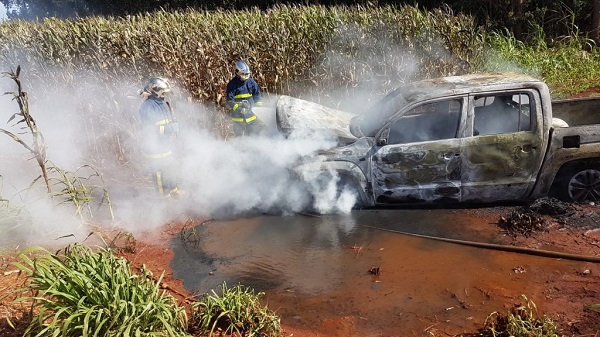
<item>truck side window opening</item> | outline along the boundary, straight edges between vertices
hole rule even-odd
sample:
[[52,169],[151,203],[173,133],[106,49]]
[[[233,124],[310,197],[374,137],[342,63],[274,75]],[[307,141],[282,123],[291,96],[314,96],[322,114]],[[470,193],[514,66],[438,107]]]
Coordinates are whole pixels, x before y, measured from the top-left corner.
[[458,129],[462,104],[462,99],[452,99],[424,104],[416,107],[409,111],[391,125],[388,140],[388,144],[398,144],[414,142],[430,141],[455,138]]
[[484,135],[508,133],[531,130],[531,115],[530,98],[528,94],[524,93],[511,94],[483,96],[475,97],[474,102],[475,109],[473,135]]

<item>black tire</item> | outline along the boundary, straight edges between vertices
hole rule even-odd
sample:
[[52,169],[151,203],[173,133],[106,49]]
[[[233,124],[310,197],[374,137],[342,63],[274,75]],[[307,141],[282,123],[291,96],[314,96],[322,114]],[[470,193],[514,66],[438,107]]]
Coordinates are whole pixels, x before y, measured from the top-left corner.
[[338,196],[345,190],[350,191],[356,195],[356,201],[352,209],[360,209],[366,207],[367,204],[366,201],[365,193],[360,186],[360,184],[350,177],[342,174],[338,183]]
[[[360,209],[366,207],[367,205],[365,194],[365,191],[362,190],[359,183],[355,181],[352,177],[344,174],[340,174],[339,179],[336,184],[336,193],[333,199],[338,200],[342,196],[343,191],[349,191],[357,196],[356,197],[355,203],[351,209]],[[338,179],[330,172],[322,172],[314,181],[310,182],[311,185],[316,186],[325,186],[330,183],[334,179]],[[314,189],[308,188],[310,190],[314,193],[320,194],[320,190],[315,191]],[[313,194],[312,198],[316,198],[317,196]]]
[[574,167],[566,171],[564,177],[563,175],[560,193],[561,199],[572,202],[600,202],[600,167],[581,166],[579,167]]

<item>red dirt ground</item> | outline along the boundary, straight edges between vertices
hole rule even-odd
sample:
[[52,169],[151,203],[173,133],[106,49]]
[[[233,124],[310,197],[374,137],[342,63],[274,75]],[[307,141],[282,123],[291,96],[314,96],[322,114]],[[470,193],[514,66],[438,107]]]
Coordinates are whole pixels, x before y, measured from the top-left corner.
[[[536,306],[556,322],[563,336],[600,336],[600,311],[583,309],[584,303],[600,304],[600,265],[596,263],[584,263],[582,267],[569,273],[559,275],[554,271],[550,271],[545,275],[537,275],[536,280],[542,279],[544,285],[540,294],[529,294],[537,300]],[[184,289],[181,281],[172,277],[172,271],[169,266],[173,253],[168,246],[170,239],[178,236],[184,224],[171,223],[164,226],[159,230],[133,242],[116,243],[123,250],[122,255],[130,261],[134,267],[144,264],[157,275],[164,272],[162,287],[168,291],[183,304],[193,299],[193,295]],[[578,226],[571,218],[571,224],[566,224],[553,220],[546,230],[529,236],[517,235],[503,235],[503,244],[600,257],[600,224],[595,226]],[[302,323],[286,314],[286,306],[293,309],[295,305],[294,300],[286,300],[285,295],[270,294],[269,303],[275,303],[282,314],[282,324],[285,335],[298,337],[365,336],[357,326],[364,323],[365,318],[358,315],[350,315],[323,317],[311,317]],[[15,267],[10,264],[12,257],[6,256],[0,259],[0,337],[21,335],[24,324],[20,320],[25,308],[10,302],[11,297],[4,297],[21,284],[24,278],[17,273]],[[498,219],[499,214],[507,214],[507,209],[502,207],[502,212],[492,209],[465,210],[463,219],[466,223],[466,230],[478,227],[500,233],[504,230],[490,223]],[[458,331],[446,321],[433,317],[415,317],[421,322],[429,320],[431,324],[427,330],[415,333],[414,336],[467,336],[464,331]],[[599,218],[600,207],[588,206],[577,213],[582,222],[592,222]],[[507,310],[514,305],[515,301],[504,294],[503,280],[498,279],[497,293],[487,295],[505,298]],[[395,333],[394,322],[388,326],[378,326],[379,332],[369,336],[402,336]],[[473,319],[474,311],[464,311],[464,320]],[[10,318],[16,325],[16,330],[8,325],[6,318]],[[521,277],[527,278],[529,273],[523,273]],[[484,316],[490,313],[475,313]],[[486,317],[477,317],[480,322]],[[377,304],[370,303],[376,309]]]

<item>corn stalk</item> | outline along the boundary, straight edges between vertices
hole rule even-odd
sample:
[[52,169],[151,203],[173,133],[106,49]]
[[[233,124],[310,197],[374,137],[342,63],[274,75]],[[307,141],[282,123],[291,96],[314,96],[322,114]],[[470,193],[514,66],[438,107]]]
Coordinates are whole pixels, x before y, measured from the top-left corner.
[[16,123],[17,124],[25,123],[31,133],[33,140],[32,146],[30,146],[14,133],[4,129],[0,129],[0,131],[6,134],[22,145],[33,154],[41,170],[47,189],[48,194],[51,194],[51,188],[49,182],[46,164],[46,145],[42,134],[37,127],[36,123],[29,111],[28,100],[27,93],[23,91],[19,77],[21,68],[19,64],[17,68],[16,72],[4,72],[3,75],[11,78],[17,85],[17,92],[6,92],[5,94],[13,95],[13,99],[17,101],[20,111],[12,115],[7,122],[9,122],[18,117],[23,118]]

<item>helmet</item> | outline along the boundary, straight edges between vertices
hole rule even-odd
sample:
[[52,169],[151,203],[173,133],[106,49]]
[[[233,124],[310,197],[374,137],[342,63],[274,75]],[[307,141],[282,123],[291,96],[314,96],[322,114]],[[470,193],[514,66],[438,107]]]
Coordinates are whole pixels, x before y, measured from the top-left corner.
[[153,95],[157,97],[164,97],[166,94],[171,93],[171,86],[169,82],[165,79],[161,77],[154,77],[149,79],[146,83],[142,92],[142,96],[149,96]]
[[246,80],[250,77],[250,73],[251,73],[250,69],[248,65],[245,61],[241,61],[236,62],[236,73],[240,78],[241,79],[245,81]]

